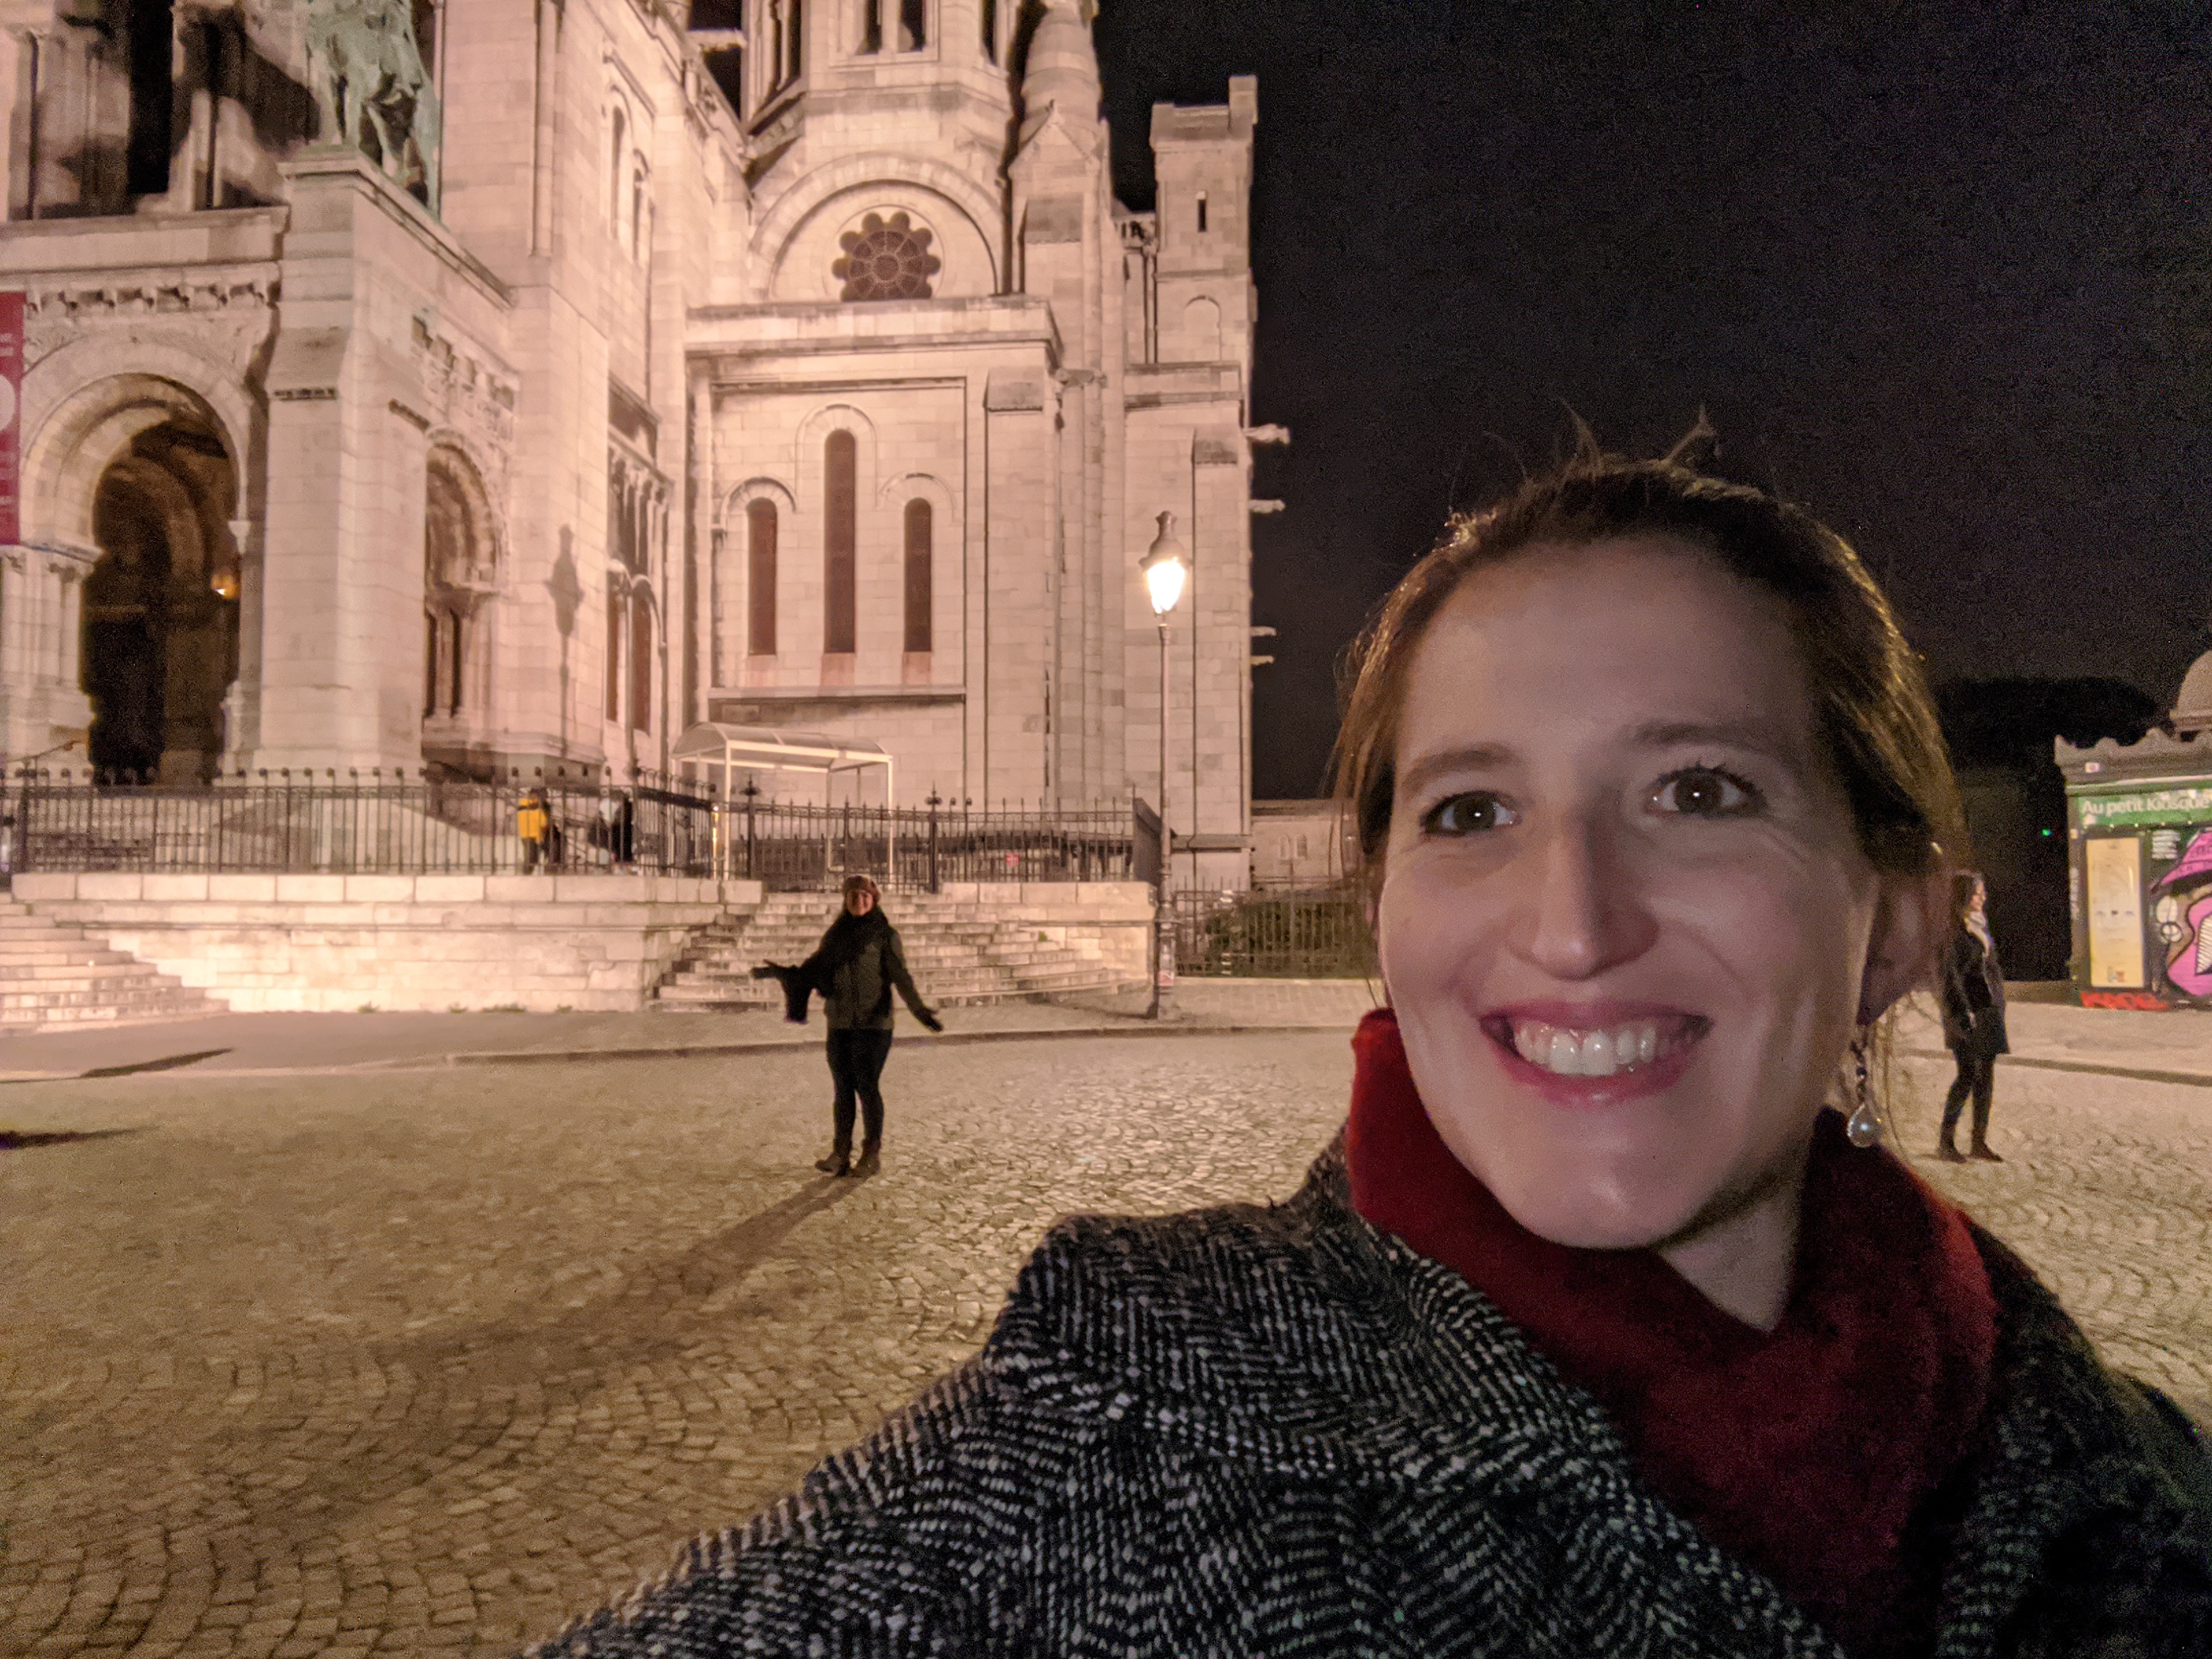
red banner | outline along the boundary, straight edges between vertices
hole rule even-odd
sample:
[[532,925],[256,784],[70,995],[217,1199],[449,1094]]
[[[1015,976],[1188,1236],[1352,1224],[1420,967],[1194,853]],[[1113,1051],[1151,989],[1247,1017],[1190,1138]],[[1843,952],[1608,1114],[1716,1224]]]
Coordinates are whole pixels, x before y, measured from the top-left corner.
[[24,355],[24,294],[17,292],[0,292],[0,544],[15,544],[21,537],[21,394]]

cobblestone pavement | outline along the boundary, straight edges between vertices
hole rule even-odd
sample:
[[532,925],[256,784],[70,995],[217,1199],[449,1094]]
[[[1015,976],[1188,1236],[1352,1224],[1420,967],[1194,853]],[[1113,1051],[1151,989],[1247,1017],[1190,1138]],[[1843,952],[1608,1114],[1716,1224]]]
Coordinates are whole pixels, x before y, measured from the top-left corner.
[[[1288,1192],[1340,1119],[1350,1061],[1343,1036],[1288,1034],[1155,1041],[1066,1039],[896,1054],[888,1079],[892,1115],[885,1173],[865,1183],[817,1177],[827,1090],[815,1054],[290,1079],[193,1079],[189,1073],[7,1089],[0,1123],[20,1136],[0,1175],[0,1654],[266,1655],[507,1651],[665,1565],[683,1539],[747,1515],[974,1348],[1040,1229],[1072,1209],[1162,1209]],[[2107,1352],[2212,1415],[2212,1091],[2012,1069],[2001,1076],[1997,1167],[1916,1165],[1942,1178],[2046,1274]],[[1913,1066],[1899,1115],[1908,1151],[1927,1152],[1942,1079]]]

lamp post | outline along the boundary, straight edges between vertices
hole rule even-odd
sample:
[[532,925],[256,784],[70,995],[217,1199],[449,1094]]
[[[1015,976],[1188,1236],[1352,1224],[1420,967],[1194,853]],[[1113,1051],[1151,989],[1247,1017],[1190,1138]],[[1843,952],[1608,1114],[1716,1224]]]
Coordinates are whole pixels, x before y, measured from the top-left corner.
[[1170,858],[1172,842],[1167,809],[1170,718],[1169,617],[1183,594],[1189,568],[1189,552],[1174,532],[1174,514],[1164,510],[1158,516],[1158,532],[1140,566],[1151,605],[1157,620],[1160,648],[1160,719],[1159,864],[1156,892],[1151,1000],[1147,1018],[1157,1019],[1161,1016],[1161,982],[1165,974],[1164,919],[1170,892]]

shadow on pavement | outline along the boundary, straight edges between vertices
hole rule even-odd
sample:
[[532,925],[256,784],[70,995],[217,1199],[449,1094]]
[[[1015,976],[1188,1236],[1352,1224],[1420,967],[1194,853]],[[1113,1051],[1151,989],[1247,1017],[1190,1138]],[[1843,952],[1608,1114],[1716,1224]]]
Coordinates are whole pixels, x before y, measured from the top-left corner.
[[283,1389],[264,1398],[245,1420],[228,1423],[191,1450],[173,1445],[173,1455],[196,1458],[204,1474],[234,1464],[236,1447],[252,1444],[255,1458],[279,1448],[305,1477],[279,1510],[252,1517],[253,1533],[291,1540],[326,1534],[351,1516],[485,1455],[510,1431],[506,1413],[485,1410],[487,1401],[528,1389],[552,1410],[582,1410],[627,1374],[677,1355],[714,1329],[716,1314],[704,1305],[737,1288],[803,1221],[866,1187],[869,1181],[820,1176],[770,1207],[711,1235],[675,1256],[640,1266],[609,1292],[581,1306],[368,1344],[362,1356],[380,1376],[379,1400],[359,1401],[364,1419],[301,1425],[304,1397]]
[[179,1069],[233,1052],[228,1048],[157,1058],[124,1065],[90,1069],[78,1074],[78,1081]]
[[180,1069],[234,1052],[228,1048],[219,1048],[161,1057],[116,1066],[96,1067],[72,1074],[53,1073],[0,1079],[0,1084],[22,1085],[100,1079]]
[[143,1133],[145,1128],[142,1126],[96,1130],[33,1132],[0,1131],[0,1151],[19,1150],[31,1147],[98,1139]]

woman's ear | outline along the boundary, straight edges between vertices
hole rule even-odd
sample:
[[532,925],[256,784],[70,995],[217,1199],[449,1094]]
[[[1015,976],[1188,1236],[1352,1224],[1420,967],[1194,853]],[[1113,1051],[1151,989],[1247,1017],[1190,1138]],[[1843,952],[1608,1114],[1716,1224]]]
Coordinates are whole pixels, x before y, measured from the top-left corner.
[[1940,869],[1928,875],[1889,877],[1883,879],[1862,981],[1858,1021],[1869,1024],[1928,979],[1950,931],[1950,872]]

